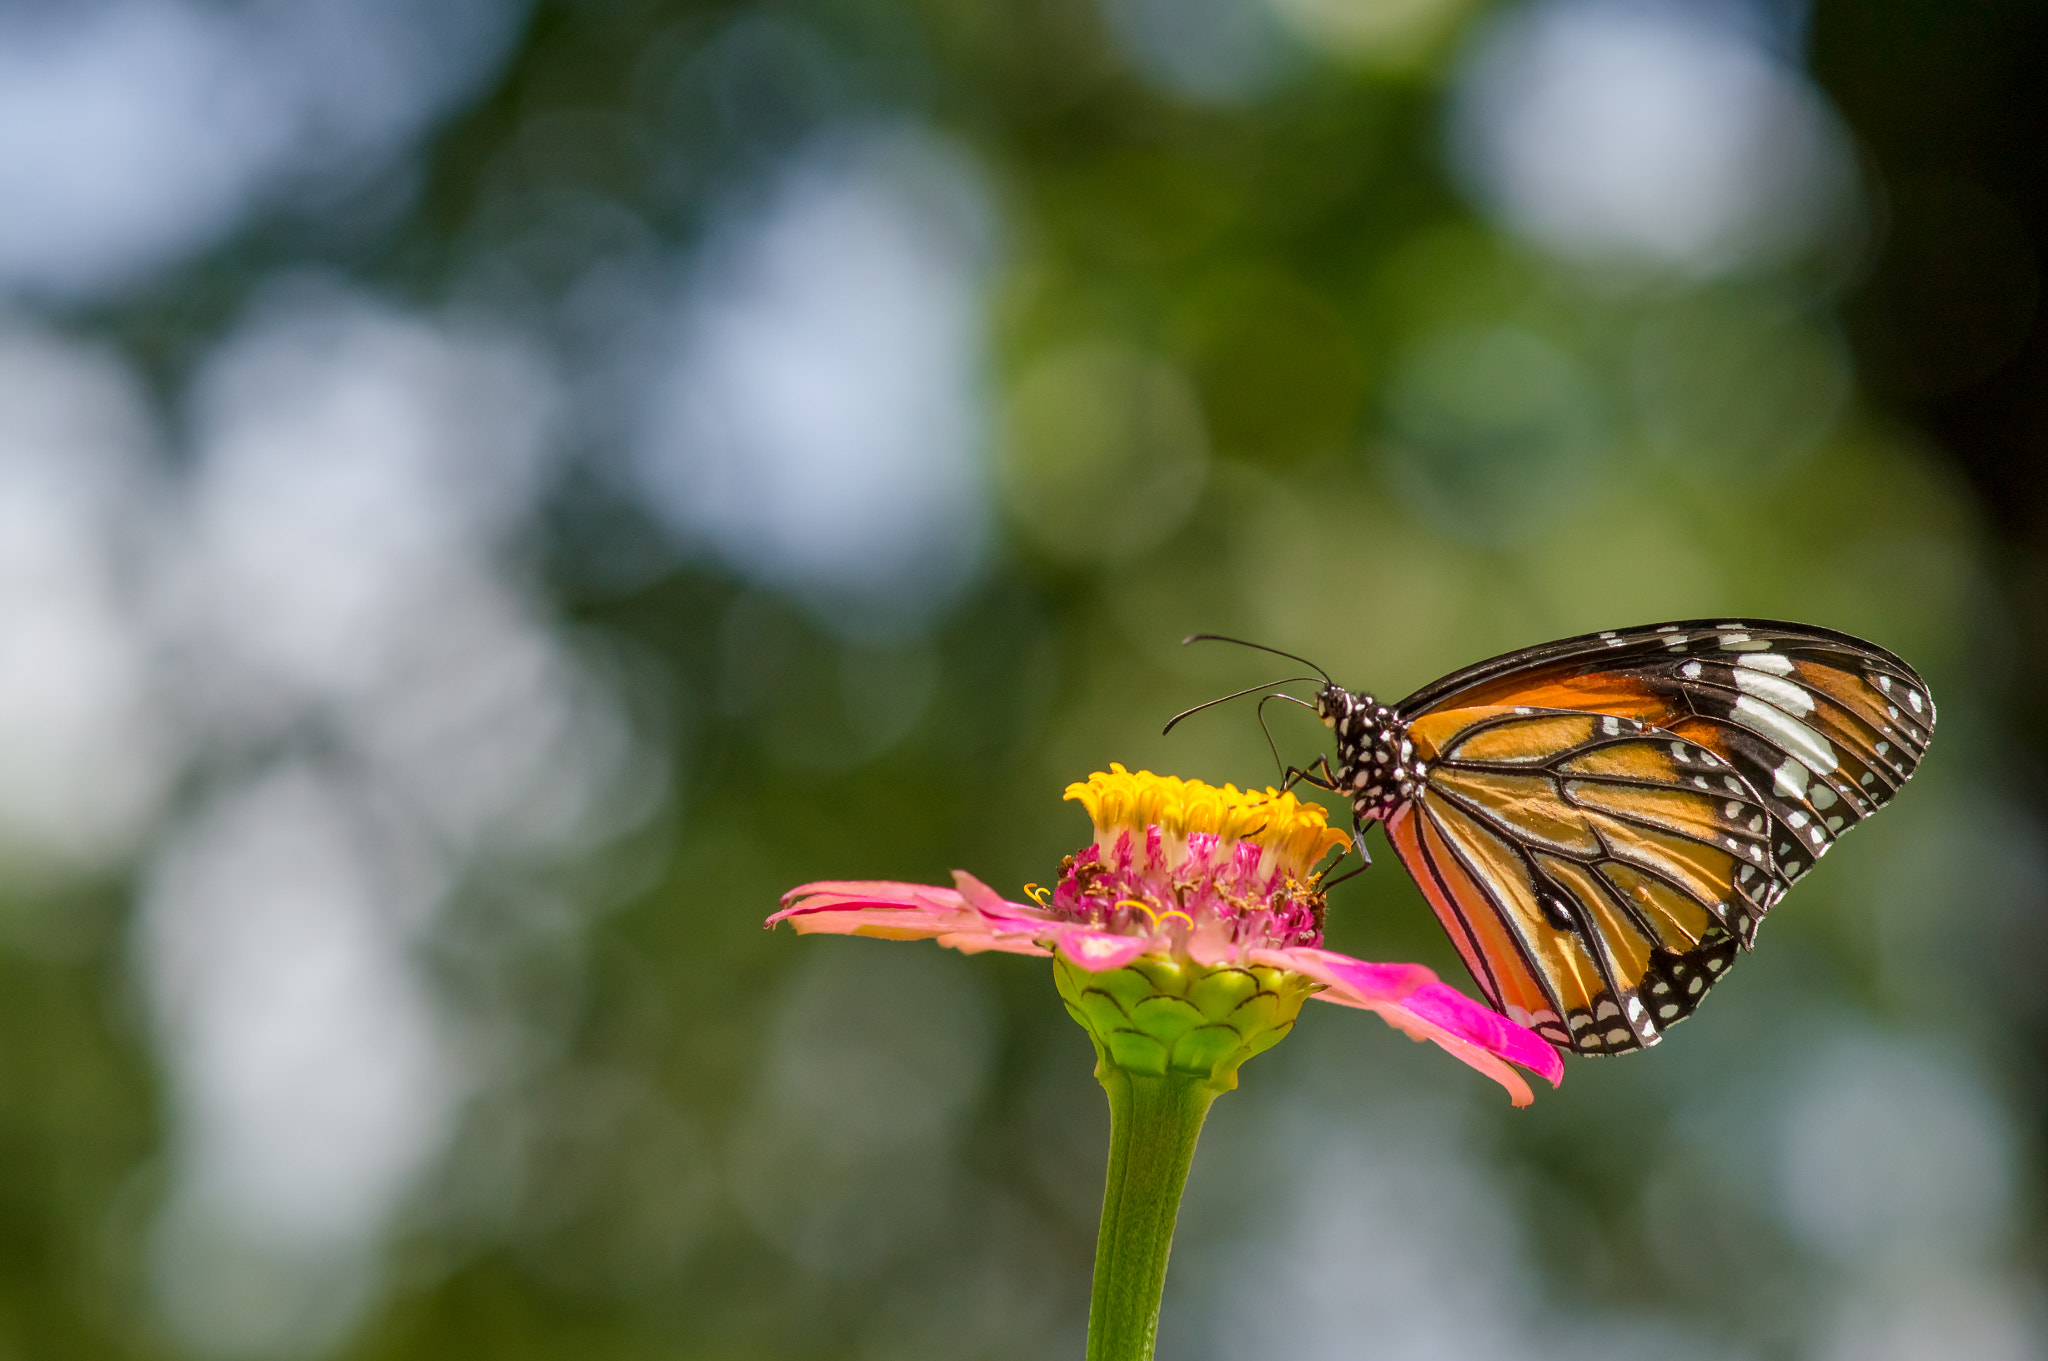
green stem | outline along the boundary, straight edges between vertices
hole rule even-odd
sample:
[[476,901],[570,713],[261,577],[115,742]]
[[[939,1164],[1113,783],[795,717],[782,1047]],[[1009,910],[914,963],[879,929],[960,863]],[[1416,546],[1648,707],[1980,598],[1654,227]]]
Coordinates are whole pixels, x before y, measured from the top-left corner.
[[1175,1220],[1199,1133],[1216,1089],[1208,1080],[1175,1074],[1157,1077],[1137,1075],[1105,1063],[1097,1072],[1109,1096],[1112,1120],[1111,1145],[1090,1306],[1087,1361],[1151,1361]]

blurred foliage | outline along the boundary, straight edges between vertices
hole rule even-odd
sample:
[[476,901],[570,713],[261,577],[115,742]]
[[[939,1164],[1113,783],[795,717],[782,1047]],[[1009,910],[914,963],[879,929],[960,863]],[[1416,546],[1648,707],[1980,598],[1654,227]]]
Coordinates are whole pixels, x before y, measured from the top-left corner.
[[[1469,1263],[1479,1303],[1528,1355],[1831,1356],[1837,1316],[1885,1278],[1787,1209],[1785,1131],[1826,1056],[1889,1043],[1969,1074],[2014,1150],[2004,1219],[1952,1250],[1958,1279],[2024,1277],[2036,1253],[2044,837],[2008,727],[2035,689],[2014,690],[2004,556],[1965,468],[1858,386],[1857,372],[1899,373],[1948,313],[1865,342],[1862,316],[1926,301],[1891,284],[1922,250],[1963,271],[2000,250],[2032,260],[2026,231],[1948,187],[1897,188],[1900,253],[1709,280],[1607,278],[1544,257],[1473,214],[1442,169],[1444,81],[1479,9],[1422,6],[1399,42],[1336,56],[1289,39],[1281,76],[1258,96],[1203,105],[1147,83],[1085,0],[673,4],[647,0],[557,0],[538,6],[498,83],[438,135],[411,183],[375,183],[321,214],[276,214],[209,257],[71,320],[120,344],[172,396],[249,300],[280,272],[335,273],[412,308],[479,312],[538,336],[591,416],[566,430],[572,461],[518,553],[527,580],[617,676],[670,779],[652,819],[564,876],[583,915],[506,962],[459,912],[434,958],[452,992],[488,987],[524,1026],[521,1057],[478,1096],[393,1250],[389,1301],[339,1353],[353,1358],[1050,1357],[1078,1351],[1106,1123],[1084,1039],[1035,962],[761,932],[778,893],[814,877],[940,880],[960,866],[1013,895],[1082,840],[1062,787],[1111,762],[1251,785],[1275,776],[1249,708],[1223,707],[1161,738],[1168,714],[1272,673],[1257,656],[1177,640],[1210,629],[1295,649],[1387,699],[1488,654],[1585,629],[1716,614],[1801,619],[1871,637],[1915,662],[1943,704],[1940,742],[1897,806],[1808,879],[1702,1015],[1644,1058],[1572,1064],[1564,1087],[1516,1115],[1477,1080],[1353,1015],[1314,1015],[1218,1109],[1184,1224],[1162,1355],[1217,1358],[1287,1297],[1245,1254],[1296,1263],[1317,1242],[1301,1181],[1345,1129],[1412,1175],[1423,1208],[1386,1226],[1459,1245],[1503,1223],[1508,1267]],[[968,149],[999,212],[988,383],[998,532],[986,570],[928,631],[869,637],[668,542],[605,466],[604,379],[620,299],[667,286],[726,205],[809,139],[843,125],[922,125]],[[0,981],[0,1356],[161,1357],[142,1279],[165,1117],[127,972],[117,884],[61,904],[84,925],[40,929],[48,904],[24,904]],[[1335,895],[1332,947],[1464,973],[1390,854]],[[1824,4],[1818,31],[1859,30],[1821,62],[1856,122],[1944,120],[1870,72],[1925,51],[1920,28],[1881,32]],[[2034,310],[1993,276],[1961,290],[1993,317],[1912,371],[1955,384],[1996,369]],[[1471,1175],[1440,1201],[1410,1118],[1437,1130]],[[1283,758],[1312,757],[1319,728],[1269,709]],[[1387,1247],[1357,1257],[1360,1300],[1400,1273]],[[1294,4],[1313,33],[1344,8]]]

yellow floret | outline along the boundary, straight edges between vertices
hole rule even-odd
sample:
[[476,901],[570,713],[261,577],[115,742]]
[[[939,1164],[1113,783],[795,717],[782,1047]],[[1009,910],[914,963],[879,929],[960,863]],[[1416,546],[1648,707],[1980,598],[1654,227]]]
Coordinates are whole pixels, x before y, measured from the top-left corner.
[[1113,763],[1109,773],[1098,772],[1066,788],[1065,798],[1083,803],[1100,835],[1125,827],[1141,831],[1156,824],[1167,835],[1183,837],[1192,832],[1210,833],[1232,840],[1251,840],[1305,872],[1332,849],[1348,844],[1348,835],[1328,826],[1324,807],[1272,789],[1244,792],[1229,784],[1219,788],[1200,781],[1130,772]]

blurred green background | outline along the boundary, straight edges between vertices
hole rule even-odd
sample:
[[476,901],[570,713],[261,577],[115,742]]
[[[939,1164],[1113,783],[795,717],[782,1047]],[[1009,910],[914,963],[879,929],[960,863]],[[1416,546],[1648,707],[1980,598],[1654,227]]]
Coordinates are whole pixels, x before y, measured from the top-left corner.
[[[0,1358],[1053,1358],[1079,1356],[1107,1123],[1088,1048],[1036,961],[761,931],[778,893],[809,878],[979,875],[1013,896],[1086,835],[1063,786],[1109,763],[1262,786],[1275,769],[1247,704],[1157,734],[1171,712],[1277,673],[1254,653],[1177,641],[1213,629],[1292,649],[1389,700],[1480,657],[1579,631],[1702,615],[1798,619],[1870,637],[1922,669],[1944,715],[1932,756],[1893,809],[1805,880],[1708,1007],[1650,1055],[1570,1064],[1565,1085],[1516,1113],[1484,1079],[1362,1017],[1322,1007],[1213,1114],[1180,1225],[1162,1357],[2011,1359],[2048,1355],[2040,1266],[2047,847],[2038,792],[2048,690],[2048,345],[2036,306],[2048,211],[2048,31],[2033,5],[1701,0],[792,0],[751,4],[605,0],[8,0],[0,5]],[[1395,860],[1336,892],[1331,945],[1465,976]],[[1321,729],[1274,711],[1282,753],[1311,758]]]

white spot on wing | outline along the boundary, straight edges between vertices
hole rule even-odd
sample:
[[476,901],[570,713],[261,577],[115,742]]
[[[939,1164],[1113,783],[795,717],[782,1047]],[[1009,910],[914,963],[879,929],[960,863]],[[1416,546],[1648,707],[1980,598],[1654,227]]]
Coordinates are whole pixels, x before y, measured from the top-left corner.
[[1742,725],[1770,739],[1789,753],[1794,754],[1812,771],[1823,773],[1838,769],[1839,761],[1830,743],[1821,735],[1781,710],[1744,694],[1735,702],[1733,716]]
[[1795,667],[1791,659],[1778,654],[1763,652],[1756,652],[1738,659],[1735,665],[1752,670],[1766,672],[1780,676],[1791,675]]
[[1688,679],[1697,680],[1701,677],[1703,670],[1702,664],[1697,661],[1691,661],[1681,666],[1681,674]]
[[1800,798],[1806,795],[1811,772],[1795,758],[1789,757],[1774,773],[1774,791],[1786,797]]
[[1739,689],[1768,701],[1796,717],[1803,717],[1812,713],[1815,707],[1813,696],[1803,687],[1780,678],[1738,666],[1734,673],[1734,679]]

